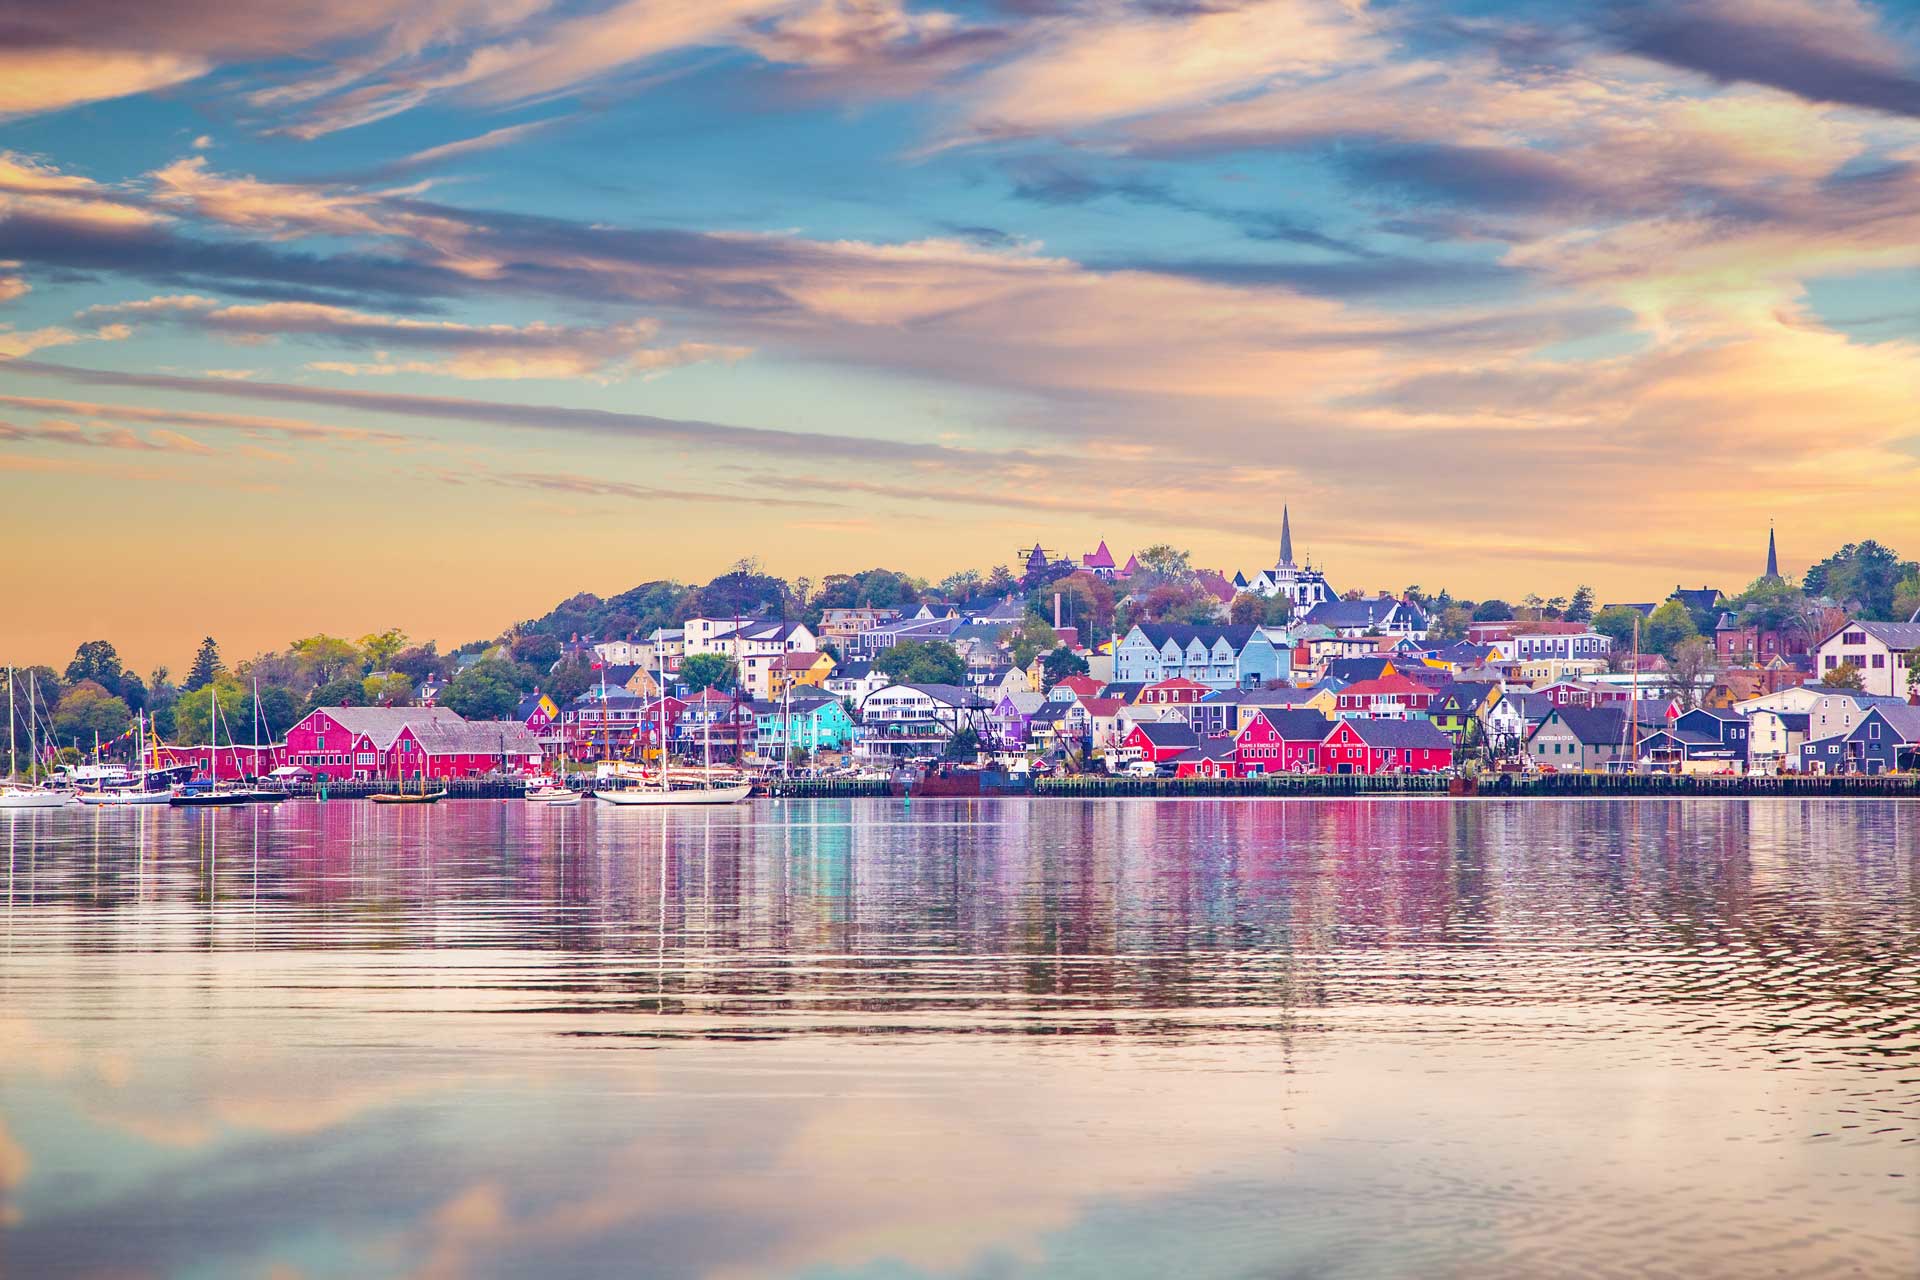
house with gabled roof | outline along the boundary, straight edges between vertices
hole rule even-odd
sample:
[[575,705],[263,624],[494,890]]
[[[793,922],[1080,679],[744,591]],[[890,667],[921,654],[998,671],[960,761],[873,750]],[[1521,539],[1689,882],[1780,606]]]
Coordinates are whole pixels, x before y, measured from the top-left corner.
[[1115,651],[1113,680],[1151,683],[1182,676],[1210,688],[1256,687],[1271,680],[1285,678],[1291,671],[1290,656],[1276,643],[1266,628],[1247,626],[1203,626],[1146,623],[1134,625]]
[[1579,706],[1555,706],[1529,733],[1526,745],[1527,755],[1538,767],[1560,771],[1577,772],[1606,769],[1625,759],[1630,747],[1630,736],[1625,712],[1618,708],[1598,708]]
[[1157,766],[1168,764],[1175,756],[1198,745],[1200,740],[1190,724],[1183,720],[1136,723],[1123,740],[1122,747],[1135,759],[1143,759]]
[[1379,720],[1359,718],[1337,720],[1318,750],[1318,771],[1333,774],[1377,774],[1395,772],[1432,772],[1452,768],[1454,743],[1426,720]]
[[1234,737],[1238,776],[1258,776],[1263,774],[1311,772],[1317,768],[1320,747],[1333,728],[1333,722],[1316,710],[1295,708],[1256,708]]
[[1396,672],[1374,679],[1356,681],[1339,690],[1336,696],[1335,715],[1340,718],[1404,719],[1423,718],[1436,692],[1433,687]]
[[1862,692],[1908,700],[1920,692],[1920,682],[1916,682],[1911,664],[1920,650],[1920,621],[1901,623],[1853,619],[1834,629],[1815,646],[1816,670],[1822,677],[1848,663],[1860,672]]
[[1236,742],[1228,737],[1203,739],[1175,756],[1169,761],[1175,777],[1235,778],[1239,776]]
[[1343,637],[1356,638],[1374,635],[1405,636],[1424,641],[1429,628],[1429,620],[1425,612],[1413,601],[1382,596],[1371,599],[1326,601],[1309,612],[1302,621],[1308,624],[1326,626]]

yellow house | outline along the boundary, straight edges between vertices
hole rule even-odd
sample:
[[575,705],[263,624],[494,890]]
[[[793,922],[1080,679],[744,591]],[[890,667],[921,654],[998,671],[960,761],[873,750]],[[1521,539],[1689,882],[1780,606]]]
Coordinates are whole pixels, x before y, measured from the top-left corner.
[[783,653],[771,662],[767,676],[769,698],[779,698],[789,687],[822,686],[837,666],[831,656],[823,652],[798,651]]

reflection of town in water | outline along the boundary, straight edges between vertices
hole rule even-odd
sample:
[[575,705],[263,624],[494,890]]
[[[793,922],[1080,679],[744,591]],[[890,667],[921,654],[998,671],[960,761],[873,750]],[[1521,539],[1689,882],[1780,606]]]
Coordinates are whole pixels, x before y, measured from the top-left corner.
[[705,811],[556,809],[477,801],[398,811],[342,802],[189,813],[145,809],[6,815],[7,898],[0,966],[0,1256],[33,1274],[196,1273],[274,1263],[301,1275],[599,1273],[642,1249],[660,1274],[842,1274],[1376,1272],[1384,1266],[1520,1275],[1662,1266],[1727,1275],[1763,1249],[1806,1272],[1845,1263],[1897,1275],[1920,1252],[1920,937],[1912,808],[1894,802],[958,801],[798,801]]

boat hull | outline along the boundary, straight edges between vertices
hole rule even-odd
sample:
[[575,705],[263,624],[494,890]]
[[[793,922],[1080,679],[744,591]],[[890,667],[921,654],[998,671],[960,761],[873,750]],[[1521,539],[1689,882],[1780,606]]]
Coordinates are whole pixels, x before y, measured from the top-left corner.
[[192,808],[229,807],[246,804],[248,800],[246,793],[234,792],[222,792],[218,793],[185,794],[169,797],[170,806]]
[[670,805],[715,805],[739,803],[747,799],[751,791],[751,784],[743,783],[735,786],[658,791],[654,790],[642,790],[598,791],[593,794],[600,800],[617,806],[630,807]]
[[445,791],[425,794],[400,794],[384,793],[369,795],[367,799],[376,804],[407,804],[412,805],[436,803],[444,797]]
[[75,797],[81,805],[107,807],[170,805],[172,800],[171,793],[164,791],[151,792],[145,791],[123,791],[117,792],[80,793]]
[[523,797],[528,804],[550,807],[566,807],[579,805],[583,798],[581,794],[567,789],[556,789],[548,791],[529,791]]
[[64,793],[32,791],[9,791],[0,794],[0,810],[47,809],[64,807],[70,803],[70,797]]

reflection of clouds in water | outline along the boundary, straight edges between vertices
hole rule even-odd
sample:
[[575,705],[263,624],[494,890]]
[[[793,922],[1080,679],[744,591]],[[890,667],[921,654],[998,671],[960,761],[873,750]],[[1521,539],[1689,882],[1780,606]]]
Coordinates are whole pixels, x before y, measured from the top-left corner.
[[[607,1270],[736,1278],[809,1272],[1054,1270],[1064,1257],[1152,1275],[1211,1258],[1232,1272],[1549,1271],[1571,1257],[1649,1266],[1707,1262],[1698,1222],[1816,1270],[1841,1230],[1869,1262],[1910,1255],[1889,1225],[1913,1220],[1899,1182],[1844,1202],[1833,1191],[1899,1169],[1902,1139],[1840,1129],[1860,1109],[1911,1135],[1920,1105],[1883,1089],[1865,1048],[1911,1043],[1914,939],[1897,912],[1912,898],[1916,830],[1878,805],[1140,804],[916,805],[792,805],[698,818],[532,814],[483,803],[388,816],[366,806],[294,806],[258,818],[263,856],[213,859],[164,816],[138,873],[90,850],[43,849],[12,956],[37,966],[0,1031],[0,1101],[17,1157],[5,1260],[24,1272],[294,1268],[307,1275],[513,1276]],[[126,954],[105,966],[87,948],[104,937]]]

